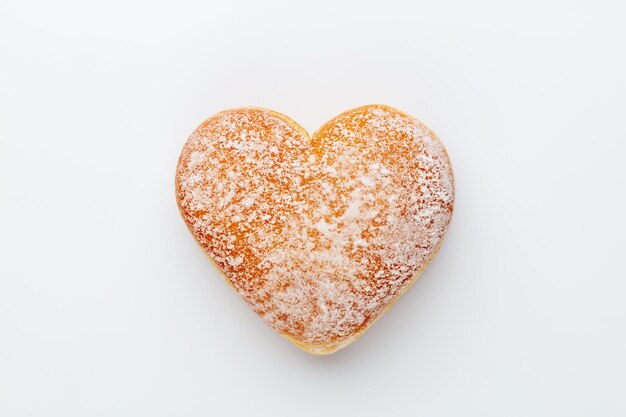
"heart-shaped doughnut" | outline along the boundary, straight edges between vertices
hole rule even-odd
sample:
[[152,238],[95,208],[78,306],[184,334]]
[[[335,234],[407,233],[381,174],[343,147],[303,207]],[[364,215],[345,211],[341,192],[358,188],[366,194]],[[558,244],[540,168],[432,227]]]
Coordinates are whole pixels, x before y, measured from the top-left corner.
[[181,214],[196,241],[221,270],[230,284],[269,325],[299,347],[311,353],[328,354],[348,345],[372,325],[417,278],[438,251],[451,219],[454,196],[453,172],[446,150],[435,134],[420,121],[396,109],[382,105],[369,105],[347,111],[324,124],[312,137],[293,120],[277,112],[258,108],[241,108],[223,111],[207,119],[190,136],[181,153],[176,172],[176,197]]

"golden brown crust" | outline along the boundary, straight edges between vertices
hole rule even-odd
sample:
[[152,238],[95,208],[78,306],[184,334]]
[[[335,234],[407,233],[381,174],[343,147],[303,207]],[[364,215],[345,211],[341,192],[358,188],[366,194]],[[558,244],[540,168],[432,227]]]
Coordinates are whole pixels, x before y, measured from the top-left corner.
[[348,111],[326,123],[310,138],[296,122],[277,112],[256,108],[229,109],[208,119],[192,134],[184,148],[177,167],[176,192],[179,209],[190,230],[202,248],[224,274],[227,280],[265,321],[299,347],[311,353],[328,354],[348,345],[363,334],[417,278],[436,254],[449,223],[453,205],[453,176],[447,153],[434,133],[413,117],[387,106],[370,105]]

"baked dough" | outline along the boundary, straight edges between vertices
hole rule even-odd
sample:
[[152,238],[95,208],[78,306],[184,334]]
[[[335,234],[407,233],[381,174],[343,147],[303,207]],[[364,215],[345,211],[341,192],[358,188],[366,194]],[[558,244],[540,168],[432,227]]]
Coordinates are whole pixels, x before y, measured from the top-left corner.
[[454,180],[451,165],[445,149],[435,134],[420,121],[396,109],[382,105],[369,105],[347,111],[329,121],[310,137],[302,127],[286,116],[274,111],[249,107],[222,111],[203,122],[188,139],[179,158],[176,174],[176,197],[182,217],[199,245],[224,274],[227,281],[270,326],[305,351],[316,354],[328,354],[346,346],[363,334],[418,277],[437,252],[448,227],[453,210]]

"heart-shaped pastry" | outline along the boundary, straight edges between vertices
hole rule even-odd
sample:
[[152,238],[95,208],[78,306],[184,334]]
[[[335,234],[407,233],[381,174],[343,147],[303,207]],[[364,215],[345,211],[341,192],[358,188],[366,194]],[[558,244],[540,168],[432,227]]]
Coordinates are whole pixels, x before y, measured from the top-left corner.
[[258,108],[241,108],[223,111],[209,118],[194,131],[183,148],[176,171],[176,197],[182,217],[199,245],[223,272],[228,282],[269,325],[299,347],[311,353],[328,354],[348,345],[372,325],[417,278],[436,254],[448,227],[453,210],[454,188],[453,172],[445,149],[435,134],[420,121],[396,109],[382,105],[370,105],[350,110],[327,122],[311,137],[293,120],[277,112]]

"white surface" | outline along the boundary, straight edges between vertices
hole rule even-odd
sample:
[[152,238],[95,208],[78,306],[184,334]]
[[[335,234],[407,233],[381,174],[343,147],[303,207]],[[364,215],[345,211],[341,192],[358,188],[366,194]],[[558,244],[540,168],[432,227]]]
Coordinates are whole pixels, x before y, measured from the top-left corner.
[[[625,416],[626,410],[626,270],[623,259],[626,203],[626,121],[626,7],[624,1],[436,2],[213,2],[158,4],[151,2],[21,2],[0,2],[0,415],[5,416],[499,416]],[[345,109],[373,102],[390,104],[421,118],[441,136],[451,155],[457,178],[456,212],[443,250],[421,279],[358,343],[330,357],[307,356],[269,329],[225,283],[196,246],[176,210],[173,186],[175,163],[186,137],[203,119],[224,108],[253,104],[285,112],[311,131]]]

